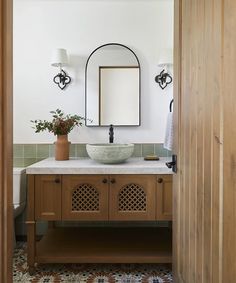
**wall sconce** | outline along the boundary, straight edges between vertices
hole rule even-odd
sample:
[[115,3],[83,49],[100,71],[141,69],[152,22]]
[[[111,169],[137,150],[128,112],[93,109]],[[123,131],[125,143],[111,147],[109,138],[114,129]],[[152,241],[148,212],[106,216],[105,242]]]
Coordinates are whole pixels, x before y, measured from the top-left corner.
[[168,71],[168,68],[173,65],[173,50],[171,49],[163,49],[157,66],[163,68],[159,75],[158,74],[155,78],[156,83],[158,83],[161,88],[164,89],[168,86],[167,85],[171,83],[173,79],[172,78]]
[[60,72],[53,78],[54,83],[56,83],[62,91],[71,81],[71,79],[62,68],[64,66],[68,65],[68,58],[67,53],[65,49],[55,49],[52,55],[52,61],[51,65],[55,67],[59,67],[60,68]]

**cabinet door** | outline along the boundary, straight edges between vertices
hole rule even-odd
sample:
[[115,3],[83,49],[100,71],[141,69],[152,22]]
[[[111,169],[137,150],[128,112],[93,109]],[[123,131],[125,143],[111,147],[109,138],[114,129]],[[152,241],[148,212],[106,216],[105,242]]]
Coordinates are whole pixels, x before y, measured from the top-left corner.
[[155,205],[156,199],[155,195],[156,189],[156,175],[110,175],[110,191],[109,214],[109,219],[112,220],[134,221],[143,220],[155,220]]
[[156,203],[157,211],[157,220],[172,220],[172,175],[158,175],[157,178],[157,199]]
[[35,216],[36,220],[61,220],[61,176],[59,175],[36,175],[35,178]]
[[63,197],[62,210],[62,216],[63,220],[108,220],[108,176],[102,175],[63,175],[63,186],[62,193]]

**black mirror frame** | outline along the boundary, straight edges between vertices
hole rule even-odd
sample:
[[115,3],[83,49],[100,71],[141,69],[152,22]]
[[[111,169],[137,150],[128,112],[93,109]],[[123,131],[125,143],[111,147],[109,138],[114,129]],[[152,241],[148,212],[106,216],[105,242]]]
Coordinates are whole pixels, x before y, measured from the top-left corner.
[[104,44],[98,47],[91,52],[86,62],[85,71],[85,126],[90,127],[109,127],[109,125],[92,125],[91,123],[87,123],[87,120],[89,120],[89,117],[87,117],[87,70],[89,62],[90,59],[93,54],[99,49],[109,45],[117,45],[125,48],[129,50],[135,57],[137,61],[139,69],[139,124],[137,125],[113,125],[116,127],[137,127],[141,125],[141,69],[139,60],[137,56],[133,50],[125,45],[118,43],[106,43],[108,44]]

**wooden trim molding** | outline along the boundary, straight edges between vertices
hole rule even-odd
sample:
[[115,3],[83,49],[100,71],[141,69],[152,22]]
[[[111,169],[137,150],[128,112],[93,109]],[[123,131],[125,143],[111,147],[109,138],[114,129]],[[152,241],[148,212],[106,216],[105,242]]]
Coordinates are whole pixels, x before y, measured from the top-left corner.
[[12,36],[13,32],[12,17],[13,9],[12,0],[0,0],[0,282],[8,283],[12,282],[12,246],[13,241],[12,237],[13,227],[12,191],[12,149],[13,145],[12,132],[12,112],[13,114],[12,105],[12,80],[13,74],[12,69]]

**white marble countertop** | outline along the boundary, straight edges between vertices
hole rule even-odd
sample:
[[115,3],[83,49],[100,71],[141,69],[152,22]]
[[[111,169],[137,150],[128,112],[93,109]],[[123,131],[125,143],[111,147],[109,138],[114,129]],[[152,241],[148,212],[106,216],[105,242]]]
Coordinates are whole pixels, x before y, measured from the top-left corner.
[[101,164],[94,161],[88,158],[84,158],[72,159],[65,161],[57,161],[53,158],[49,158],[33,164],[26,168],[26,173],[29,174],[172,174],[171,169],[168,169],[165,163],[171,160],[168,158],[162,158],[158,161],[146,161],[142,158],[132,158],[128,159],[125,163],[117,164]]

